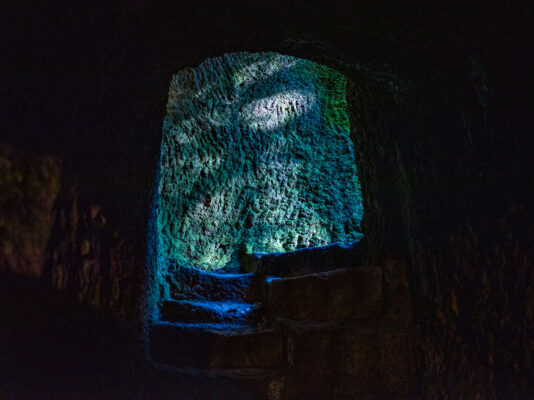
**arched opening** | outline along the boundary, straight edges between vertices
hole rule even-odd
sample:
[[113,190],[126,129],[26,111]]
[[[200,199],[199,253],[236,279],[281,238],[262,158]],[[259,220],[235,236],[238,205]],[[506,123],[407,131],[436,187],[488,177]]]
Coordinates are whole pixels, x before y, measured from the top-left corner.
[[[335,320],[351,317],[352,309],[343,306],[363,296],[380,306],[380,275],[364,272],[371,284],[361,292],[341,283],[354,281],[351,267],[357,266],[363,209],[347,109],[345,76],[331,68],[311,61],[275,53],[234,53],[206,60],[196,68],[183,70],[172,76],[163,131],[160,163],[151,226],[153,278],[149,298],[154,326],[151,336],[152,354],[156,360],[190,367],[231,368],[234,358],[238,367],[267,368],[279,366],[283,351],[279,331],[271,329],[274,316],[299,320]],[[317,296],[313,305],[298,301],[308,289],[325,294],[338,289],[336,297]],[[191,339],[208,335],[204,342],[220,343],[215,357],[199,350],[200,342]],[[254,344],[254,356],[242,359],[249,342]],[[333,270],[344,271],[338,274],[317,276]],[[240,336],[229,346],[233,333]],[[212,332],[224,332],[223,339]],[[289,276],[300,279],[285,282]],[[231,349],[231,356],[224,351]]]

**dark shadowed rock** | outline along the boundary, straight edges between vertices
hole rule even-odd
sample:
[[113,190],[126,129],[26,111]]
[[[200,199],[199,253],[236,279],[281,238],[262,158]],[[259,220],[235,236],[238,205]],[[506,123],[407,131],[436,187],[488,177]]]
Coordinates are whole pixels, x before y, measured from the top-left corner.
[[215,302],[211,301],[171,300],[165,300],[160,310],[162,320],[166,321],[189,322],[195,323],[202,322],[217,322],[221,323],[225,322],[236,323],[254,323],[260,320],[261,310],[261,306],[257,304],[229,301],[219,301]]
[[361,319],[376,318],[383,311],[384,302],[381,270],[377,267],[363,267],[356,269],[343,269],[291,278],[267,278],[267,303],[275,316],[284,318],[300,320],[335,320],[349,318]]
[[340,72],[308,60],[270,52],[253,53],[239,52],[208,59],[198,66],[175,72],[169,86],[167,112],[163,125],[157,206],[160,249],[166,257],[176,258],[186,265],[205,270],[213,270],[232,265],[238,268],[238,255],[243,247],[248,251],[276,252],[336,242],[350,242],[361,238],[360,224],[363,211],[350,131],[345,94],[346,79]]
[[16,151],[4,143],[0,142],[0,272],[7,271],[33,277],[40,277],[42,273],[45,259],[45,248],[50,235],[50,230],[53,223],[53,207],[60,188],[60,160],[50,156],[26,152]]
[[282,337],[280,332],[271,330],[258,330],[241,325],[217,324],[178,324],[158,323],[153,326],[151,332],[151,350],[153,358],[157,361],[180,367],[185,367],[219,369],[241,369],[254,368],[271,369],[282,368]]
[[415,381],[413,335],[413,326],[408,322],[385,318],[377,320],[330,328],[302,327],[294,330],[289,339],[294,352],[290,354],[292,383],[286,387],[287,398],[297,398],[322,399],[320,393],[329,393],[333,398],[370,399],[412,399],[415,388]]

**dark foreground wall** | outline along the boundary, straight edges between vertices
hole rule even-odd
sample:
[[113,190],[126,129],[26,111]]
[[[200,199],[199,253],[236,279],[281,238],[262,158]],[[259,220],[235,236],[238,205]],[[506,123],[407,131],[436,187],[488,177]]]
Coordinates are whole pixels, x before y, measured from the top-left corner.
[[57,158],[15,150],[3,142],[0,147],[0,208],[2,212],[0,219],[0,273],[8,271],[15,271],[31,277],[41,277],[43,271],[45,250],[50,236],[51,227],[53,223],[52,210],[60,188],[60,162]]
[[46,279],[128,323],[139,321],[144,282],[147,225],[155,178],[168,86],[172,73],[229,51],[276,51],[325,63],[349,77],[348,102],[364,201],[363,231],[368,239],[370,260],[397,259],[408,265],[414,316],[418,327],[419,387],[425,398],[529,398],[533,396],[534,314],[532,234],[531,157],[533,121],[527,106],[532,103],[531,46],[529,42],[533,6],[520,3],[503,5],[499,2],[458,6],[348,6],[347,2],[241,2],[237,0],[212,6],[201,1],[188,5],[145,2],[98,7],[93,4],[50,6],[9,6],[2,16],[11,29],[1,38],[10,63],[2,65],[0,127],[3,141],[18,148],[49,154],[62,160],[61,188],[55,205],[56,215],[47,248]]

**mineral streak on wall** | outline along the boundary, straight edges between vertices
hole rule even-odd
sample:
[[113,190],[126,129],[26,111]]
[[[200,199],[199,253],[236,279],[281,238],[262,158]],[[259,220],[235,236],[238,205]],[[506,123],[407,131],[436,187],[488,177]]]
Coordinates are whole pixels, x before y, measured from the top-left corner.
[[238,266],[240,252],[278,252],[336,242],[350,242],[361,238],[360,225],[363,211],[359,183],[357,179],[353,145],[349,137],[349,123],[346,107],[345,91],[346,81],[343,75],[329,68],[310,61],[272,53],[234,53],[207,60],[196,68],[184,70],[173,76],[170,86],[162,143],[159,194],[157,208],[160,255],[177,259],[182,265],[210,269]]

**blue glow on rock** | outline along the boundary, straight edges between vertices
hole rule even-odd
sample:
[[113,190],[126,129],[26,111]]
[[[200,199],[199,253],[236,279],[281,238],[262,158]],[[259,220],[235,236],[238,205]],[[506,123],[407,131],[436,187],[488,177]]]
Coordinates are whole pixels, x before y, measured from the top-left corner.
[[363,211],[359,184],[356,173],[353,144],[350,139],[345,96],[345,78],[336,71],[309,61],[272,53],[235,53],[207,60],[197,68],[184,70],[174,76],[171,83],[164,127],[157,201],[157,228],[159,257],[176,260],[180,265],[209,270],[238,266],[241,252],[280,252],[335,242],[351,242],[360,238],[360,223]]
[[245,123],[251,128],[256,129],[261,129],[265,131],[269,131],[280,128],[282,126],[287,124],[290,120],[298,118],[299,116],[310,112],[315,103],[315,96],[310,93],[304,93],[294,90],[278,93],[275,95],[252,101],[244,106],[240,116]]

